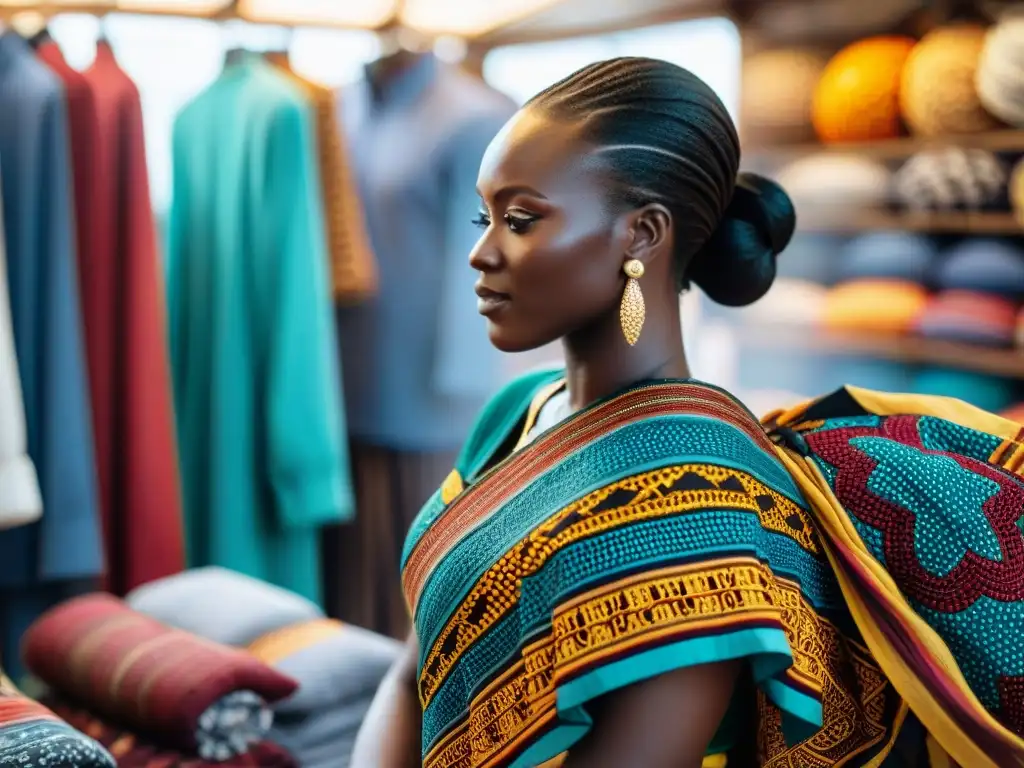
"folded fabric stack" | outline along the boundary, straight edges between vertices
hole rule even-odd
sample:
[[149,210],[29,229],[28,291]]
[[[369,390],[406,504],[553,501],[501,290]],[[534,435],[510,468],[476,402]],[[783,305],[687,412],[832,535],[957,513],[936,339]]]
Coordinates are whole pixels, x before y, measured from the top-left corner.
[[252,655],[300,684],[296,693],[274,705],[274,723],[266,738],[287,748],[302,768],[347,768],[358,729],[387,670],[400,654],[401,646],[392,639],[326,619],[318,607],[296,595],[232,571],[212,567],[197,569],[148,584],[126,596],[130,606],[161,622],[213,640],[246,648]]
[[22,694],[0,669],[0,766],[17,766],[24,768],[113,768],[116,764],[113,757],[95,740],[73,727],[50,709]]
[[246,653],[170,627],[134,611],[113,596],[98,594],[73,599],[47,612],[34,623],[24,637],[25,664],[51,691],[46,702],[58,707],[65,704],[85,710],[113,726],[124,728],[162,748],[219,763],[248,753],[267,736],[273,716],[269,705],[293,693],[298,683]]
[[400,654],[402,645],[393,640],[359,628],[324,619],[285,628],[264,636],[249,646],[249,651],[261,660],[300,682],[299,691],[275,707],[275,721],[268,738],[286,747],[300,762],[303,768],[347,768],[358,731],[382,679]]

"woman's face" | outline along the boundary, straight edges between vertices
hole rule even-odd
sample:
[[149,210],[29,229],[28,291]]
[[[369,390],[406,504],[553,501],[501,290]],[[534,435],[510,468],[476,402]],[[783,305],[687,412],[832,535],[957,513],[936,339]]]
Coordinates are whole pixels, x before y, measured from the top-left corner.
[[483,203],[478,222],[483,232],[469,259],[472,267],[480,272],[477,288],[480,312],[487,318],[490,340],[501,350],[511,352],[533,349],[589,326],[617,309],[624,282],[622,267],[632,234],[627,218],[609,213],[605,197],[606,175],[572,125],[555,122],[527,109],[516,115],[494,139],[484,157],[477,185]]

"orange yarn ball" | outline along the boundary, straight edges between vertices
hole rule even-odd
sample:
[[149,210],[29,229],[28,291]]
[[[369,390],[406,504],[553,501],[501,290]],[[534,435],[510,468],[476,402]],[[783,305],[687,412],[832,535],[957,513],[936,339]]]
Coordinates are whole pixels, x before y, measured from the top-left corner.
[[823,142],[876,140],[897,137],[901,131],[899,92],[903,66],[916,42],[912,38],[900,36],[877,36],[846,46],[829,61],[815,90],[812,111],[814,129]]

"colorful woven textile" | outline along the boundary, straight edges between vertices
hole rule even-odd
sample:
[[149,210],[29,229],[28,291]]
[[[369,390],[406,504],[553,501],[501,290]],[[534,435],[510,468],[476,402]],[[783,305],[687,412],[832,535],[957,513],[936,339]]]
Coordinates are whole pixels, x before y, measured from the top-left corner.
[[115,763],[110,754],[96,741],[73,728],[48,708],[21,694],[0,670],[0,766],[15,768],[113,768]]
[[725,719],[708,755],[748,750],[756,732],[760,765],[775,768],[861,764],[889,753],[906,709],[853,626],[806,503],[758,422],[726,392],[687,380],[644,383],[580,411],[510,454],[501,451],[527,431],[545,399],[556,390],[560,372],[539,372],[514,381],[483,411],[451,475],[422,511],[411,529],[405,550],[403,579],[421,647],[419,670],[424,768],[532,768],[557,758],[588,734],[592,702],[612,691],[677,668],[744,657],[755,681],[757,702],[746,701]]
[[1024,766],[1024,562],[1024,429],[1019,425],[953,399],[926,396],[886,395],[849,387],[829,396],[766,419],[784,448],[780,456],[813,506],[826,547],[851,613],[879,665],[941,750],[961,765],[979,768]]
[[107,724],[85,711],[69,705],[55,702],[53,707],[65,720],[107,747],[116,760],[117,768],[205,768],[215,766],[219,768],[297,768],[297,763],[282,747],[266,742],[255,743],[245,754],[233,756],[224,761],[217,762],[204,760],[195,755],[159,748],[127,731]]
[[297,683],[242,651],[228,648],[171,628],[135,612],[113,596],[97,594],[73,599],[42,615],[24,636],[24,655],[27,667],[56,693],[117,724],[144,734],[159,734],[161,744],[187,751],[198,750],[201,756],[221,760],[244,751],[264,737],[272,721],[268,705],[293,693]]

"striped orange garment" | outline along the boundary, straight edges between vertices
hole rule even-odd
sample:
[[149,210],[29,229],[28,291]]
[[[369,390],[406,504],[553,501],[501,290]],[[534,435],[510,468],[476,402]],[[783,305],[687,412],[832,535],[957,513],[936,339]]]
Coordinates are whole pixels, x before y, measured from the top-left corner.
[[323,192],[323,202],[333,290],[335,299],[343,303],[354,303],[375,293],[377,286],[377,269],[365,223],[362,205],[348,159],[343,135],[337,119],[335,94],[331,89],[302,77],[292,70],[286,54],[270,53],[266,58],[303,91],[308,97],[313,108],[316,128],[316,142],[320,163],[320,180]]

